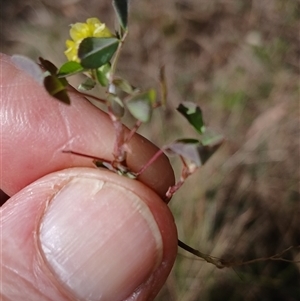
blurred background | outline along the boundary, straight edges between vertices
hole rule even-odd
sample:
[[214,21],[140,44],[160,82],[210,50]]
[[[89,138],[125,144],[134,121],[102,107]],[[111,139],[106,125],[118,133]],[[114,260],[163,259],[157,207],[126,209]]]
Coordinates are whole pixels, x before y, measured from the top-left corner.
[[[168,108],[164,111],[155,112],[153,124],[141,127],[141,133],[159,146],[181,137],[194,137],[193,131],[174,109],[183,100],[193,101],[201,106],[207,125],[225,136],[226,142],[202,169],[190,178],[172,200],[170,206],[175,218],[180,239],[204,253],[221,258],[233,263],[233,268],[218,269],[214,266],[198,259],[183,250],[179,250],[177,260],[168,280],[156,301],[188,301],[207,300],[211,301],[268,300],[300,301],[300,264],[280,261],[265,261],[238,267],[234,263],[274,255],[291,246],[300,245],[300,196],[299,177],[300,155],[300,126],[299,121],[300,65],[300,1],[296,0],[138,0],[131,0],[130,33],[119,64],[119,74],[130,80],[133,85],[143,88],[158,87],[159,66],[165,65],[169,91]],[[0,51],[9,54],[22,54],[37,60],[40,55],[58,65],[66,61],[63,53],[70,23],[83,22],[89,17],[97,17],[113,29],[116,23],[110,0],[43,0],[20,0],[8,1],[0,0]],[[295,248],[282,255],[286,260],[300,261],[300,249]],[[180,174],[180,166],[177,160],[171,158],[176,174]]]

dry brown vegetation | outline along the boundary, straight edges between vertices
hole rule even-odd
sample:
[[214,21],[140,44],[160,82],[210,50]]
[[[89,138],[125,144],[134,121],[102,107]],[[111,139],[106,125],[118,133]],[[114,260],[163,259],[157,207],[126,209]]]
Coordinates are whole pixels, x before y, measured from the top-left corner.
[[[219,257],[234,263],[255,258],[271,256],[291,246],[300,245],[299,133],[299,116],[300,2],[296,0],[227,0],[150,0],[131,0],[130,34],[119,66],[120,73],[130,79],[133,84],[146,88],[157,84],[159,65],[166,65],[169,93],[169,107],[166,112],[154,114],[155,121],[151,126],[142,128],[142,133],[159,145],[179,137],[192,135],[187,125],[174,110],[180,101],[186,100],[195,101],[202,107],[207,124],[226,136],[226,143],[202,169],[187,182],[171,202],[170,206],[175,216],[180,239],[205,253]],[[233,268],[219,269],[180,250],[178,259],[166,285],[156,300],[179,301],[216,300],[274,300],[295,301],[300,299],[300,264],[280,261],[267,261]],[[113,27],[113,12],[110,1],[60,1],[56,0],[48,1],[22,0],[3,3],[1,9],[1,51],[9,54],[20,53],[34,58],[42,56],[58,64],[63,62],[64,41],[68,35],[68,24],[95,16]],[[283,258],[300,261],[299,249],[294,248],[285,254]]]

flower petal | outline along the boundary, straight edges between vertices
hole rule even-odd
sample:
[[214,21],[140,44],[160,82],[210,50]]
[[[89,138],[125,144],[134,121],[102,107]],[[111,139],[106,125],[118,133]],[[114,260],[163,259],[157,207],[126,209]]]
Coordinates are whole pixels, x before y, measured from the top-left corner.
[[85,23],[77,23],[73,25],[72,26],[70,30],[70,35],[72,39],[76,42],[76,41],[81,40],[85,38],[90,36],[90,30],[89,26]]
[[78,48],[74,41],[68,40],[66,42],[67,49],[64,53],[69,61],[78,61],[78,55],[77,57]]
[[90,37],[112,37],[114,36],[104,23],[103,23],[97,18],[88,18],[85,23],[76,23],[72,25],[71,24],[70,35],[73,41],[69,40],[66,41],[66,45],[67,49],[65,53],[69,61],[79,61],[77,53],[79,46],[83,39]]

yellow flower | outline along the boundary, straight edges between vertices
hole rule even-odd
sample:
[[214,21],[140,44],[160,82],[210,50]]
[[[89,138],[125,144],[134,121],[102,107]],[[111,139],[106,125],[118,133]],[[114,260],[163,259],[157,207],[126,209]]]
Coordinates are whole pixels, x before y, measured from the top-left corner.
[[80,62],[77,54],[79,46],[82,40],[88,37],[112,37],[113,35],[103,22],[102,24],[99,19],[95,18],[90,18],[86,20],[86,23],[78,23],[71,25],[70,34],[72,40],[67,40],[66,43],[67,50],[64,52],[67,57],[69,61],[75,61]]

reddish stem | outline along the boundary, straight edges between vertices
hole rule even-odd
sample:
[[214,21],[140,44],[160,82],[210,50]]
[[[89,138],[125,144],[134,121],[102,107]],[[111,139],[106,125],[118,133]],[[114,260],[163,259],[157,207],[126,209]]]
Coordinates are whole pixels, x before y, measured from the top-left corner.
[[69,90],[72,92],[74,92],[79,95],[82,96],[86,97],[91,98],[101,103],[106,104],[107,102],[107,101],[96,96],[88,94],[88,93],[83,92],[79,91],[76,89],[72,87],[73,88]]
[[180,180],[174,185],[169,187],[168,192],[167,190],[166,195],[167,199],[171,199],[174,194],[179,190],[184,183],[185,181],[185,180],[195,171],[191,172],[185,160],[182,156],[180,156],[181,162],[182,160],[183,168],[181,174]]
[[[113,124],[113,125],[115,132],[116,137],[115,140],[113,154],[114,158],[117,163],[123,163],[126,159],[126,153],[124,149],[124,129],[123,125],[118,117],[116,117],[112,111],[109,103],[107,103],[108,111],[109,116]],[[111,164],[115,165],[114,162]]]
[[68,153],[76,155],[87,158],[103,162],[108,163],[110,164],[111,162],[107,160],[94,156],[81,153],[69,150],[64,150],[61,152],[66,153]]
[[160,149],[159,151],[155,153],[153,157],[136,173],[137,176],[141,175],[154,161],[156,161],[159,157],[160,156],[164,153],[163,149]]
[[134,126],[131,130],[127,137],[126,136],[125,144],[128,143],[133,136],[137,131],[141,125],[143,123],[140,121],[138,119]]

